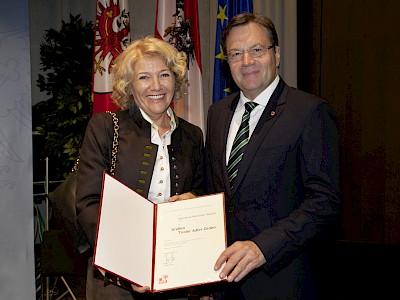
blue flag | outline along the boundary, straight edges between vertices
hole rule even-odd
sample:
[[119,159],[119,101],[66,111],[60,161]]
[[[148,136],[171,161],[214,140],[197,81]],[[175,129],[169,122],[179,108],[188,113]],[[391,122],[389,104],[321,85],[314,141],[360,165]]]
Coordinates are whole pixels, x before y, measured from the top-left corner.
[[252,0],[218,0],[216,31],[215,56],[214,65],[214,74],[213,97],[213,102],[216,102],[233,92],[239,90],[231,78],[231,77],[228,65],[220,43],[221,34],[230,19],[237,14],[244,12],[253,12],[253,7]]

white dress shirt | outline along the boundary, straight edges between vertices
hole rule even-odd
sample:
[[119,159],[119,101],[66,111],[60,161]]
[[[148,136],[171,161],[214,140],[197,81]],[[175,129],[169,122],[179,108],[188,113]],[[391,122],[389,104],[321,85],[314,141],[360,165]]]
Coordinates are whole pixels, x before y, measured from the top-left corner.
[[[250,115],[249,126],[249,140],[264,110],[267,105],[272,94],[276,88],[280,80],[278,74],[273,82],[261,93],[252,101],[258,104],[253,110]],[[241,91],[240,94],[240,99],[235,111],[231,122],[227,140],[226,151],[226,165],[228,165],[229,157],[231,151],[232,145],[236,135],[241,123],[242,117],[245,111],[245,103],[252,100],[247,99]]]
[[140,110],[144,119],[148,121],[151,125],[151,143],[158,145],[158,149],[155,163],[148,195],[148,199],[157,204],[167,201],[170,197],[170,172],[169,155],[167,146],[171,144],[171,137],[172,133],[176,128],[176,124],[175,120],[174,115],[171,108],[168,108],[167,113],[170,118],[171,129],[165,133],[161,137],[158,132],[158,127],[148,116],[141,108]]

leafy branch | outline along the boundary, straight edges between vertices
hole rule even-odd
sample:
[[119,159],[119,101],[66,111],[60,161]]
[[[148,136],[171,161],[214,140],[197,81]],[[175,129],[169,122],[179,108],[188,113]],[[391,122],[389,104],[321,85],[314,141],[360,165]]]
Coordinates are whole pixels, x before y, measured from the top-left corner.
[[94,28],[92,22],[84,22],[79,15],[75,16],[70,15],[70,23],[63,22],[60,31],[53,29],[46,30],[44,37],[45,41],[40,46],[40,57],[43,74],[38,74],[37,85],[41,90],[51,97],[47,100],[39,102],[33,106],[33,127],[44,136],[45,142],[43,149],[42,156],[57,162],[56,167],[57,180],[63,178],[69,172],[78,156],[88,121],[92,114],[92,71]]

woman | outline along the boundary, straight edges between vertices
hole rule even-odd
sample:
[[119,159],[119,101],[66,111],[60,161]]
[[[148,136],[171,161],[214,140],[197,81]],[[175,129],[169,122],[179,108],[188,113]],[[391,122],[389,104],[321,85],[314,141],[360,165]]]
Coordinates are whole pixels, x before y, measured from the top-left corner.
[[[118,150],[115,173],[117,179],[155,203],[193,198],[203,193],[204,149],[203,144],[203,134],[201,129],[176,116],[170,106],[173,99],[179,99],[187,85],[185,77],[186,70],[186,54],[178,51],[168,43],[153,37],[148,37],[134,41],[116,60],[113,68],[114,80],[113,99],[122,109],[116,112],[119,120]],[[77,193],[77,207],[78,221],[93,248],[95,241],[100,196],[102,185],[102,171],[109,171],[112,148],[113,124],[111,116],[106,113],[100,113],[93,116],[89,122],[80,156]],[[144,294],[149,288],[132,286],[134,293],[111,284],[104,287],[103,281],[96,279],[100,273],[91,264],[91,259],[89,259],[86,292],[87,299],[154,299],[154,295]],[[184,290],[175,291],[156,295],[157,299],[171,299],[188,292]]]

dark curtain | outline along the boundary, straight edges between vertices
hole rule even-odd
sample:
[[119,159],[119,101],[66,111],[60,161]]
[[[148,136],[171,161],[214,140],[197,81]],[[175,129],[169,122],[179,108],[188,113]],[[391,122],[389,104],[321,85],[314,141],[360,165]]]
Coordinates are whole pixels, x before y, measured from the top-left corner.
[[400,28],[399,21],[400,1],[348,0],[325,1],[315,0],[298,1],[298,87],[327,99],[336,110],[342,142],[343,160],[344,212],[343,218],[344,238],[348,240],[365,241],[389,244],[400,243],[400,77]]

